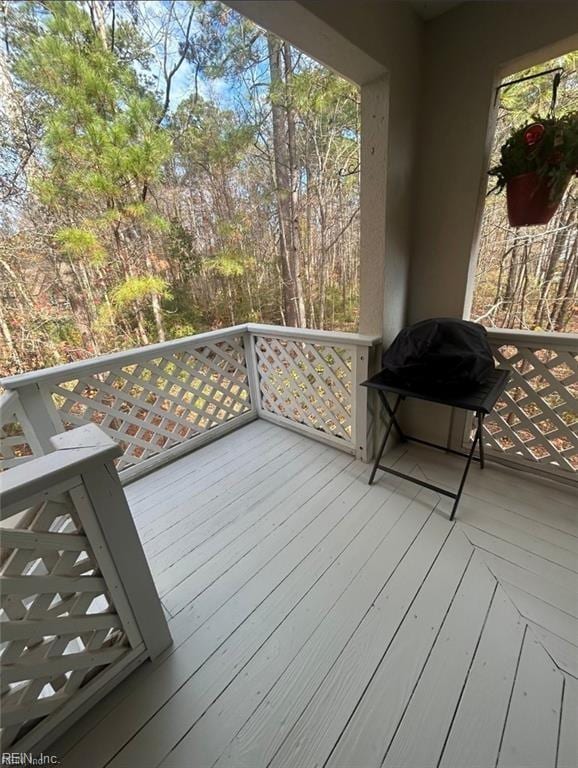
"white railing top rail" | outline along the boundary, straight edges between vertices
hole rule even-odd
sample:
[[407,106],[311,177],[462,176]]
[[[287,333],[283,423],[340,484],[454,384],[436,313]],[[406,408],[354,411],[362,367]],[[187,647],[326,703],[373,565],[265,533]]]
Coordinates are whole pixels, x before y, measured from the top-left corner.
[[94,424],[88,424],[55,436],[51,440],[54,447],[54,451],[34,459],[33,473],[29,464],[15,465],[10,472],[2,474],[0,488],[0,521],[13,515],[13,507],[24,500],[43,493],[45,489],[64,482],[78,475],[87,462],[100,463],[115,459],[122,454],[121,448],[111,440]]
[[538,348],[542,345],[547,348],[552,349],[575,347],[578,349],[578,333],[541,332],[525,330],[498,328],[487,328],[488,334],[491,341],[505,341],[514,340],[518,342],[522,342],[527,346]]
[[186,348],[193,342],[198,346],[205,342],[209,343],[234,336],[244,332],[247,326],[240,325],[191,336],[184,337],[171,341],[147,345],[113,353],[37,370],[0,379],[0,385],[7,389],[14,389],[34,383],[63,380],[63,378],[74,379],[76,374],[83,375],[112,367],[117,368],[123,365],[130,365],[144,359],[153,359],[156,355],[160,355]]
[[145,359],[149,360],[157,356],[185,349],[193,343],[198,347],[204,343],[211,343],[244,333],[282,337],[288,337],[305,341],[339,343],[350,346],[372,346],[381,341],[381,337],[350,333],[247,323],[165,342],[144,346],[65,364],[19,374],[0,379],[0,385],[8,390],[23,387],[31,384],[68,379],[74,379],[76,375],[84,375],[112,367],[117,368],[124,365],[130,365]]
[[381,342],[381,336],[335,331],[331,331],[270,325],[249,323],[245,327],[246,331],[254,335],[267,336],[272,336],[281,338],[286,337],[295,340],[301,340],[313,342],[329,342],[333,344],[342,344],[347,346],[360,347],[371,347]]

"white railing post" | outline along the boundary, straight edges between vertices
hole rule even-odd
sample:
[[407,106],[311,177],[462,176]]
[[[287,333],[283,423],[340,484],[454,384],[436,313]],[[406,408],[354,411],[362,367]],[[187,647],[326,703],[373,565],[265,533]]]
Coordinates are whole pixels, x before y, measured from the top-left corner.
[[29,460],[35,456],[39,456],[44,453],[42,446],[36,435],[34,428],[23,408],[20,401],[18,392],[14,390],[9,390],[0,395],[0,467],[4,470]]
[[244,336],[245,359],[247,368],[250,396],[252,407],[258,416],[261,411],[261,393],[259,381],[259,372],[257,362],[257,358],[255,346],[255,336],[250,332],[246,332]]
[[122,451],[93,423],[54,437],[51,451],[5,473],[0,491],[0,514],[2,541],[0,564],[0,586],[4,597],[2,629],[3,652],[0,667],[3,710],[0,751],[40,752],[144,660],[158,656],[172,642],[168,627],[113,461]]
[[368,393],[366,388],[360,385],[368,378],[369,362],[369,347],[356,347],[352,362],[352,379],[353,383],[352,404],[352,438],[355,443],[355,456],[366,463],[371,459],[368,439]]
[[50,395],[40,384],[34,383],[19,388],[18,392],[21,406],[32,428],[43,453],[47,453],[53,450],[50,440],[56,435],[64,431],[64,427]]
[[81,475],[86,493],[94,512],[100,530],[94,534],[101,538],[108,554],[115,567],[122,590],[126,596],[139,631],[150,658],[154,659],[168,647],[172,641],[168,627],[150,570],[119,478],[113,463],[110,459],[107,463],[90,466]]

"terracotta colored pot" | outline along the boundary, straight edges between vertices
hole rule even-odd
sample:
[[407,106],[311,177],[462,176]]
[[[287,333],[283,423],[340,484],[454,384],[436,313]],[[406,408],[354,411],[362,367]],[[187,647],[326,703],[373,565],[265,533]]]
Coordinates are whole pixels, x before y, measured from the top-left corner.
[[540,225],[548,223],[558,208],[560,200],[552,201],[550,197],[550,187],[548,181],[533,171],[510,179],[507,183],[507,206],[510,225],[514,227]]

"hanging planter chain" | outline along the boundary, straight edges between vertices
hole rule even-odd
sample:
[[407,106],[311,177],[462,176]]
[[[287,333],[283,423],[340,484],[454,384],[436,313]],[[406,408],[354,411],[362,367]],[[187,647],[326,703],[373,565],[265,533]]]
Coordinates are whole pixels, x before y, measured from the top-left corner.
[[556,100],[558,88],[564,68],[562,67],[555,67],[541,72],[529,75],[506,82],[499,85],[496,88],[494,103],[497,101],[500,91],[513,85],[553,73],[558,73],[554,79],[553,88],[553,106],[551,105],[550,110],[552,110]]

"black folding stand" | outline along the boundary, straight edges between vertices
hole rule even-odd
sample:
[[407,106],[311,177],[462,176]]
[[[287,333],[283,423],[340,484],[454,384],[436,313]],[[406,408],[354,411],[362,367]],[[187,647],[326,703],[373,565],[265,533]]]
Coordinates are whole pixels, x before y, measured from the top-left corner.
[[[369,485],[373,483],[377,469],[381,470],[447,496],[454,499],[450,520],[454,519],[472,460],[479,461],[482,469],[484,468],[484,453],[482,436],[484,419],[492,410],[509,379],[510,371],[505,369],[495,369],[481,387],[465,394],[449,396],[397,386],[386,371],[382,371],[366,381],[361,385],[376,390],[388,418],[388,425],[376,457],[369,480]],[[458,451],[418,438],[407,435],[403,432],[396,417],[397,410],[402,400],[413,398],[442,404],[451,407],[475,412],[477,427],[469,453]],[[423,444],[434,448],[465,457],[467,461],[457,493],[421,480],[385,466],[380,463],[388,439],[394,426],[402,441],[410,441]],[[393,408],[389,403],[386,397],[387,393],[397,395]],[[473,455],[477,444],[479,448],[479,458]]]

